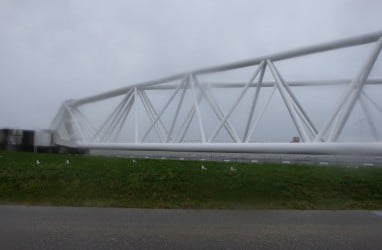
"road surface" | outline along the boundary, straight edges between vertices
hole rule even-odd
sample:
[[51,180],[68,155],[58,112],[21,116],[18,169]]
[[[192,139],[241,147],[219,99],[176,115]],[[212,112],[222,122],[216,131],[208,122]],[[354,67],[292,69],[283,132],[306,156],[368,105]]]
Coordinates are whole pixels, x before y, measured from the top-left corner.
[[0,209],[0,249],[382,249],[382,211],[299,211],[265,210],[176,210],[150,209],[94,208],[43,207],[2,205]]

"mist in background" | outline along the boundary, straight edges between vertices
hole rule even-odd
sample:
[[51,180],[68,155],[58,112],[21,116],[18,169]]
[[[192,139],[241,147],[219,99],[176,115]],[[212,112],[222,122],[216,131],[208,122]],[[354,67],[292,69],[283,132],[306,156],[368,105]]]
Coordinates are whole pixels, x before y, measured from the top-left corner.
[[[186,71],[265,55],[300,47],[382,30],[381,1],[357,1],[353,0],[333,1],[191,1],[65,1],[21,1],[1,0],[0,8],[0,127],[35,128],[47,128],[62,102],[68,99],[74,99]],[[275,64],[287,80],[352,78],[369,54],[361,47],[348,54],[335,54],[323,64],[321,58],[296,59]],[[298,96],[306,96],[304,101],[309,109],[320,109],[325,100],[313,100],[313,96],[299,90]],[[247,80],[254,69],[249,69],[240,79],[234,74],[204,80]],[[276,120],[267,129],[279,125]],[[327,99],[335,99],[328,92]],[[376,68],[381,69],[380,59]],[[372,75],[381,72],[374,69]],[[293,132],[283,136],[290,138]]]

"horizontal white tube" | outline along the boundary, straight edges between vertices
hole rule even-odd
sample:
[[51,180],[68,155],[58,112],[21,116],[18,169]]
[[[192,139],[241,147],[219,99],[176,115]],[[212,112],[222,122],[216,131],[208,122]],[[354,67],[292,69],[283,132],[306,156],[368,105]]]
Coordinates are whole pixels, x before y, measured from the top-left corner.
[[196,152],[221,152],[244,153],[255,153],[296,154],[342,154],[365,155],[382,155],[382,143],[378,142],[374,143],[89,143],[67,144],[64,146],[93,149],[110,149],[115,150],[120,149],[131,150],[154,151],[173,151]]
[[156,80],[140,83],[110,91],[96,95],[72,101],[71,104],[76,106],[105,99],[124,94],[131,88],[140,88],[169,82],[183,78],[186,74],[191,73],[196,75],[220,72],[240,68],[247,67],[259,64],[262,61],[267,59],[273,62],[311,54],[360,45],[370,43],[377,41],[382,35],[382,31],[373,33],[355,37],[338,40],[321,44],[288,51],[260,57],[252,59],[211,67],[200,69],[163,78]]
[[[288,85],[291,87],[306,87],[313,86],[311,87],[318,86],[332,86],[348,84],[352,81],[351,80],[340,79],[336,80],[317,80],[295,81],[288,81]],[[207,84],[213,88],[241,88],[245,86],[245,82],[213,82],[207,81],[205,82],[201,82],[201,84]],[[160,85],[148,86],[143,89],[145,90],[161,90],[176,89],[178,85],[170,84],[164,84]],[[375,85],[382,84],[382,78],[369,78],[365,83],[365,85]],[[265,81],[262,83],[262,87],[273,87],[275,84],[275,82]],[[249,88],[257,87],[257,83],[255,81]]]
[[227,64],[214,67],[211,67],[193,71],[194,74],[202,74],[213,73],[256,65],[262,61],[267,59],[273,62],[297,57],[306,55],[338,49],[343,48],[365,44],[377,41],[382,35],[382,31],[372,33],[360,36],[338,40],[330,42],[322,43],[318,45],[309,46],[301,48],[279,53],[247,60]]

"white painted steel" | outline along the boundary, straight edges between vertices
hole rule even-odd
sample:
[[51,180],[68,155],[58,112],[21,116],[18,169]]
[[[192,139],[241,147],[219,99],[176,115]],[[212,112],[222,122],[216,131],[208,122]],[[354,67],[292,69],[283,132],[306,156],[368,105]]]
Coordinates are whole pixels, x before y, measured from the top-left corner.
[[[382,31],[352,38],[337,40],[339,41],[330,42],[319,45],[312,46],[271,55],[243,61],[223,65],[219,66],[196,70],[191,73],[198,74],[214,73],[223,71],[256,65],[262,61],[268,59],[274,62],[278,61],[306,55],[338,49],[359,45],[375,42],[382,36]],[[142,88],[168,82],[182,79],[184,75],[190,72],[187,72],[163,78],[138,84],[132,85],[128,87],[121,88],[97,95],[84,98],[74,101],[72,105],[81,105],[102,100],[123,94],[131,88],[136,87]]]
[[[343,79],[335,79],[333,80],[319,80],[292,81],[288,81],[288,85],[291,87],[296,87],[317,86],[330,86],[350,84],[351,80]],[[228,89],[243,88],[247,82],[218,82],[204,81],[200,84],[205,84],[211,86],[209,87],[218,89],[222,88],[230,88]],[[141,89],[148,90],[161,90],[176,89],[178,85],[176,84],[159,84],[161,85],[146,86]],[[378,78],[369,78],[365,83],[365,85],[375,85],[382,84],[382,79]],[[273,82],[265,81],[260,85],[263,87],[272,87],[277,83]],[[249,88],[257,88],[258,84],[255,81]]]
[[247,137],[245,141],[243,142],[248,143],[250,139],[253,135],[260,121],[268,107],[273,96],[276,91],[276,86],[274,86],[274,87],[266,102],[266,103],[263,108],[258,117],[255,121],[249,132]]
[[256,78],[258,74],[262,71],[265,64],[265,61],[261,61],[258,67],[255,72],[251,78],[244,87],[242,91],[240,93],[239,97],[237,98],[227,114],[219,124],[219,125],[215,130],[209,139],[208,142],[212,142],[216,137],[222,127],[227,120],[235,109],[250,86]]
[[365,114],[366,118],[371,130],[373,136],[376,141],[378,141],[380,140],[379,137],[377,130],[377,128],[373,121],[372,116],[370,113],[368,108],[367,107],[365,99],[364,99],[365,97],[361,95],[360,97],[360,101],[361,107],[363,110]]
[[[336,41],[243,61],[196,70],[130,86],[77,100],[66,101],[58,111],[51,124],[51,128],[54,132],[54,142],[59,145],[78,147],[108,149],[155,150],[188,151],[233,152],[284,153],[341,154],[382,154],[382,145],[376,124],[367,104],[370,104],[382,114],[382,109],[363,89],[364,85],[382,85],[382,77],[369,79],[369,74],[382,48],[382,31],[370,34]],[[286,81],[276,67],[275,62],[303,56],[360,45],[374,43],[373,50],[357,76],[351,80],[345,79],[316,81]],[[267,109],[276,89],[277,89],[303,143],[254,143],[250,141],[254,134],[259,123]],[[329,117],[319,130],[314,123],[302,104],[295,95],[292,87],[309,86],[333,86],[342,84],[347,85],[347,89]],[[359,101],[364,112],[373,137],[377,142],[355,142],[343,143],[337,142],[357,101]],[[80,109],[80,107],[112,98],[121,95],[121,101],[100,126],[94,126]],[[256,67],[254,74],[247,82],[216,82],[200,81],[199,76],[231,70],[240,69],[247,67]],[[248,114],[243,114],[244,125],[240,135],[230,119],[250,89],[255,88],[253,97],[248,104]],[[226,112],[211,92],[215,89],[239,89],[239,93]],[[129,116],[133,116],[133,142],[116,143],[119,136]],[[171,94],[164,102],[162,107],[155,106],[145,91],[161,91],[170,90]],[[211,118],[202,116],[202,103],[203,99],[219,122],[209,135],[205,126]],[[196,143],[187,143],[185,138],[196,115],[199,132],[192,135]],[[261,110],[257,106],[261,90],[268,87],[273,87]],[[229,143],[217,143],[217,136],[223,127],[232,141]],[[139,112],[146,112],[150,122],[140,136],[141,122]],[[154,129],[161,143],[147,143],[148,136]],[[275,82],[263,81],[267,66]],[[168,119],[165,115],[171,105],[175,105],[175,112]],[[185,101],[187,92],[191,98],[191,105]],[[179,102],[173,101],[179,95]],[[181,119],[184,111],[186,115]]]
[[[331,133],[329,137],[330,142],[337,140],[339,134],[342,130],[343,126],[347,119],[353,107],[355,102],[359,96],[359,91],[361,91],[364,83],[381,49],[382,43],[381,45],[382,39],[381,37],[376,45],[369,58],[367,62],[356,77],[352,81],[342,99],[330,118],[327,121],[317,135],[315,139],[316,142],[323,140],[323,136],[327,133],[329,129],[335,120],[338,119],[334,125]],[[344,106],[345,108],[348,101],[350,103],[344,111]],[[354,91],[356,92],[354,95]],[[351,100],[349,101],[349,97]],[[350,97],[353,96],[353,98]]]
[[369,75],[372,68],[375,63],[376,59],[377,59],[382,47],[382,38],[380,38],[377,43],[361,73],[359,75],[357,81],[356,79],[353,86],[353,83],[351,87],[353,92],[350,96],[349,94],[350,101],[349,99],[348,104],[345,110],[343,110],[343,115],[339,117],[339,121],[337,126],[334,129],[334,138],[330,138],[330,140],[336,141],[338,138],[351,112],[352,111],[356,101],[358,100],[363,87],[365,82]]
[[[204,92],[206,99],[210,105],[213,111],[218,118],[220,123],[221,122],[222,122],[225,116],[226,116],[224,112],[215,99],[212,94],[210,89],[207,84],[206,89],[206,91]],[[239,137],[234,128],[228,119],[226,120],[228,121],[224,122],[224,127],[230,136],[234,141],[234,142],[239,143],[241,142]]]
[[[173,99],[174,101],[174,98],[179,91],[181,87],[183,87],[185,84],[186,80],[184,80],[184,82],[180,84],[179,84],[178,88],[176,88],[174,92],[168,100],[162,109],[159,113],[159,114],[152,123],[151,125],[144,135],[142,139],[144,141],[151,130],[155,125],[161,117],[166,110],[170,104]],[[162,142],[166,141],[165,140],[163,137]]]
[[378,142],[379,143],[144,143],[140,144],[130,143],[92,143],[68,144],[66,145],[82,148],[105,149],[143,150],[152,151],[168,151],[191,152],[208,152],[255,153],[301,154],[343,154],[366,155],[380,155],[382,148],[382,143]]
[[199,103],[196,96],[196,89],[194,80],[192,76],[192,74],[191,73],[188,77],[188,81],[190,82],[191,89],[193,100],[193,104],[197,115],[201,137],[202,143],[205,143],[206,141],[205,134],[203,126],[203,124],[199,108]]
[[187,80],[185,80],[184,86],[182,92],[180,100],[177,106],[177,107],[172,123],[171,122],[171,127],[169,132],[168,137],[166,142],[170,142],[168,141],[172,140],[172,136],[175,125],[180,111],[180,109],[183,103],[184,98],[186,91],[187,88],[189,84]]
[[269,60],[267,60],[267,65],[270,69],[275,80],[277,84],[277,87],[290,114],[299,134],[303,141],[304,142],[309,142],[310,140],[300,120],[297,116],[297,112],[294,108],[292,101],[290,97],[287,93],[284,86],[283,85],[275,67],[273,63]]
[[[219,66],[196,70],[190,73],[198,74],[214,73],[223,71],[256,65],[262,61],[268,59],[274,62],[278,61],[306,55],[338,49],[359,45],[375,42],[382,36],[382,31],[352,38],[337,40],[339,41],[330,42],[319,45],[312,46],[271,55],[243,61],[223,65]],[[190,72],[187,72],[155,80],[137,84],[103,93],[101,94],[79,99],[73,102],[73,105],[81,105],[102,100],[121,95],[133,87],[137,87],[141,88],[182,79],[184,75]]]
[[[140,96],[144,107],[151,121],[151,126],[149,129],[151,130],[152,127],[154,127],[161,141],[164,142],[164,138],[165,136],[159,125],[159,124],[155,123],[160,119],[158,116],[155,116],[152,106],[148,103],[148,101],[145,97],[143,93],[143,92],[140,91],[138,92]],[[143,142],[146,137],[149,131],[147,131],[142,140]]]
[[303,107],[298,100],[291,89],[290,88],[288,83],[284,80],[282,76],[274,65],[272,62],[272,64],[274,69],[276,73],[280,80],[280,82],[287,92],[288,94],[292,99],[294,105],[296,105],[295,108],[299,114],[301,114],[303,121],[305,121],[307,122],[306,126],[310,128],[313,132],[315,135],[316,133],[317,135],[318,131],[314,125],[314,124],[307,113],[305,111]]
[[135,124],[134,129],[135,139],[135,143],[137,143],[139,142],[138,133],[138,106],[137,108],[138,102],[138,90],[136,86],[134,89],[134,120]]
[[[160,118],[157,113],[154,106],[146,94],[144,90],[140,91],[140,92],[143,98],[143,99],[141,100],[146,102],[150,112],[152,116],[153,122],[155,121],[153,120],[157,120],[159,122],[155,122],[155,127],[156,125],[163,135],[163,138],[165,138],[168,133],[166,126],[165,126],[163,121]],[[159,117],[158,120],[157,119],[157,117]]]
[[373,100],[364,92],[360,93],[362,94],[362,97],[363,95],[366,99],[367,100],[382,114],[382,108]]
[[243,137],[243,141],[246,142],[248,139],[248,134],[253,118],[254,113],[256,108],[256,106],[259,96],[261,87],[262,87],[263,80],[266,69],[266,67],[264,67],[261,72],[258,83],[256,87],[255,95],[254,96],[251,107],[245,130]]

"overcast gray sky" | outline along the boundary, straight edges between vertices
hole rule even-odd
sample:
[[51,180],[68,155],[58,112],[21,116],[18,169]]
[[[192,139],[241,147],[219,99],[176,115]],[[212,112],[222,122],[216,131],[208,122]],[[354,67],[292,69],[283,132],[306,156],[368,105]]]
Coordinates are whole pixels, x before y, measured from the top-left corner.
[[193,69],[255,57],[298,47],[371,32],[382,30],[382,1],[374,0],[322,0],[318,1],[296,0],[281,1],[231,0],[196,0],[190,1],[170,0],[166,1],[142,0],[137,1],[119,0],[71,0],[60,1],[56,0],[0,0],[0,127],[39,128],[47,128],[60,105],[66,99],[77,98]]

